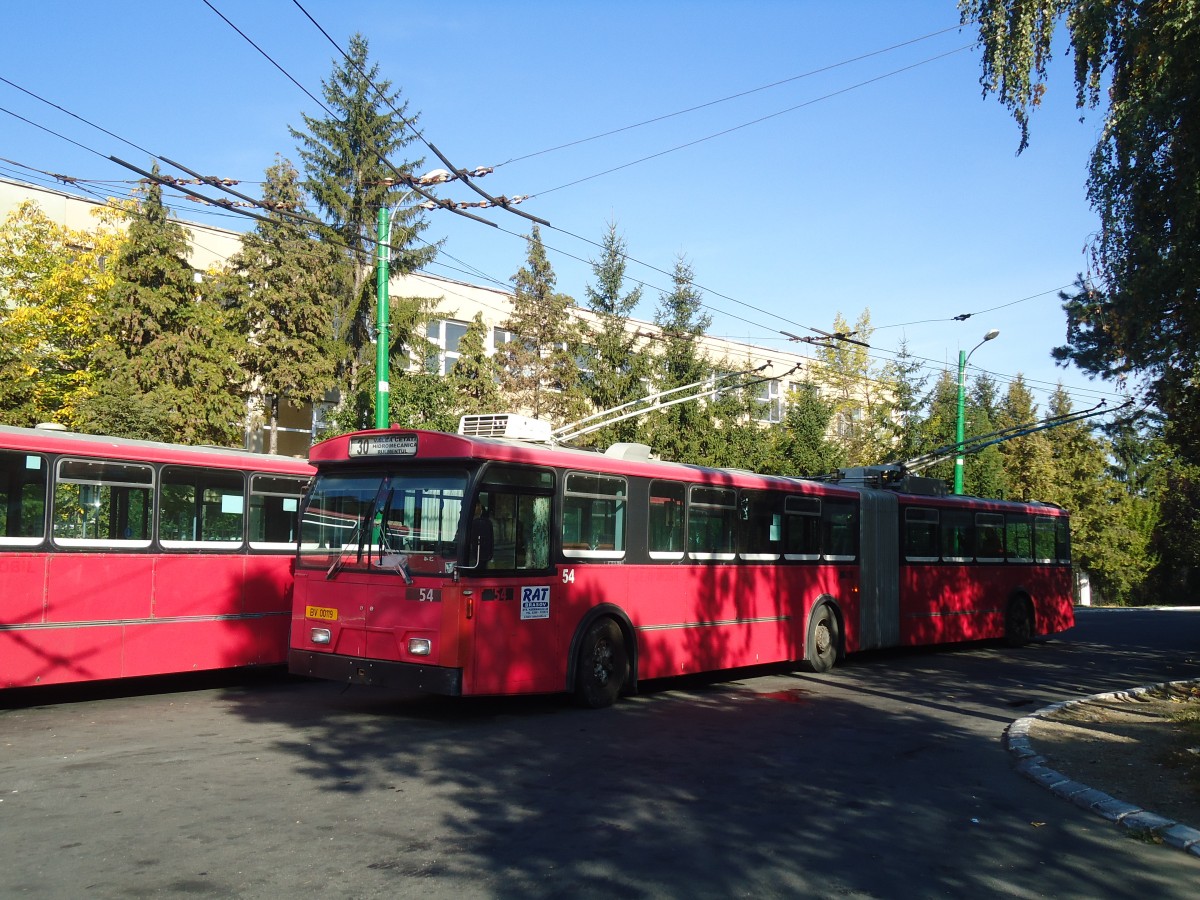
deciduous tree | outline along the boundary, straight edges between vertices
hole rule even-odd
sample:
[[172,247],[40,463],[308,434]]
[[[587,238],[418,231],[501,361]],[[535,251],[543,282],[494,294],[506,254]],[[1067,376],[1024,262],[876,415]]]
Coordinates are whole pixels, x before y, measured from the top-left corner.
[[1148,380],[1151,397],[1172,422],[1167,436],[1181,458],[1195,464],[1200,458],[1200,307],[1200,109],[1195,102],[1200,93],[1200,5],[1193,0],[1148,3],[1143,0],[959,0],[963,21],[977,25],[983,53],[984,93],[994,93],[1012,111],[1021,129],[1020,150],[1028,144],[1030,115],[1045,93],[1056,27],[1065,22],[1069,49],[1073,55],[1077,106],[1104,106],[1103,128],[1091,156],[1087,192],[1102,225],[1091,246],[1092,271],[1065,300],[1067,343],[1054,351],[1057,359],[1112,380],[1137,372]]
[[123,237],[110,221],[102,218],[92,230],[74,230],[55,223],[35,204],[29,201],[16,209],[0,227],[0,329],[5,337],[0,344],[0,420],[12,425],[31,425],[47,420],[74,427],[78,405],[88,394],[93,377],[91,365],[98,338],[95,304],[112,283],[112,273],[102,262],[115,251]]

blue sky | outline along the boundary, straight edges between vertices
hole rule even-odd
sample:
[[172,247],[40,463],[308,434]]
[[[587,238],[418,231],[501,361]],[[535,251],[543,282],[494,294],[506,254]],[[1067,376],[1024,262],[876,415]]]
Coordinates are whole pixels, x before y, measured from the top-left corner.
[[[982,98],[973,32],[958,29],[954,0],[833,2],[810,0],[743,2],[458,2],[440,6],[353,0],[301,0],[304,7],[343,47],[356,30],[366,35],[382,76],[401,88],[425,136],[459,167],[497,166],[480,184],[494,194],[535,196],[521,208],[552,223],[543,233],[562,290],[582,301],[596,245],[612,220],[634,257],[627,274],[646,283],[639,317],[650,319],[678,254],[689,259],[714,319],[710,333],[795,350],[781,333],[812,334],[805,327],[829,329],[839,310],[851,323],[869,307],[875,360],[882,366],[906,338],[911,353],[941,367],[975,345],[990,327],[1002,333],[971,359],[1003,381],[1023,372],[1040,402],[1063,379],[1080,409],[1116,395],[1115,387],[1054,366],[1049,350],[1066,338],[1057,292],[1087,266],[1083,248],[1098,225],[1085,197],[1086,162],[1102,121],[1098,112],[1075,110],[1069,57],[1055,60],[1047,101],[1033,116],[1031,147],[1017,157],[1017,126],[994,98]],[[0,75],[129,141],[206,174],[257,182],[278,153],[297,159],[288,127],[319,111],[311,100],[200,0],[5,1]],[[148,167],[145,154],[0,82],[0,105],[88,148],[82,148],[0,112],[0,157],[37,169],[109,183],[101,189],[123,194],[131,174],[105,159],[111,154]],[[337,51],[291,0],[209,0],[294,78],[318,96]],[[495,229],[437,211],[425,235],[445,239],[445,255],[431,273],[486,284],[466,266],[506,284],[524,261],[527,220],[492,209]],[[782,81],[774,87],[551,153],[541,151]],[[0,175],[42,181],[34,172],[0,161]],[[412,144],[409,157],[425,156],[424,171],[441,165],[421,144]],[[241,230],[254,223],[224,215],[207,220]],[[180,199],[183,216],[204,221],[202,208]],[[477,200],[465,187],[441,190],[451,200]]]

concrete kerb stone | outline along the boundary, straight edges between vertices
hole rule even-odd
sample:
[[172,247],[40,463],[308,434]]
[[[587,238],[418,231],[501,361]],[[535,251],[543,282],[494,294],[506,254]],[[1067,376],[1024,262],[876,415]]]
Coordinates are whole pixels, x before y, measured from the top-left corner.
[[1016,771],[1077,806],[1095,813],[1130,833],[1159,839],[1165,844],[1200,858],[1200,830],[1114,798],[1106,793],[1073,780],[1046,765],[1046,760],[1034,749],[1030,737],[1032,726],[1037,719],[1047,717],[1068,708],[1089,702],[1107,700],[1133,702],[1150,693],[1161,693],[1200,685],[1200,678],[1174,682],[1167,682],[1098,694],[1051,704],[1011,723],[1005,732],[1005,746],[1016,759]]

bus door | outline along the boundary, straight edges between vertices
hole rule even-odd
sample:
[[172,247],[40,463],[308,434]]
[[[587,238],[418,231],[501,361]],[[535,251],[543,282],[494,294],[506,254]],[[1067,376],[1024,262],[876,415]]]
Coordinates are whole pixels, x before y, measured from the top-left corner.
[[480,694],[562,690],[562,657],[550,546],[554,473],[550,470],[494,465],[485,470],[471,506],[462,556],[462,589],[472,591],[471,660],[463,692]]
[[862,490],[861,495],[860,534],[860,641],[857,649],[869,649],[899,645],[900,636],[899,599],[898,504],[895,495],[884,491]]

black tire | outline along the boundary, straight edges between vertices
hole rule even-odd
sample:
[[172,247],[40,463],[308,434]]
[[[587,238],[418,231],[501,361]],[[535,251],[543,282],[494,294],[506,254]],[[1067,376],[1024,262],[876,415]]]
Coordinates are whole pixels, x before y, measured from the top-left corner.
[[1034,624],[1032,608],[1028,599],[1024,597],[1016,597],[1010,600],[1006,612],[1004,641],[1007,646],[1015,648],[1028,644],[1034,636]]
[[810,621],[805,646],[805,664],[811,671],[820,673],[830,671],[836,663],[840,652],[840,630],[835,612],[829,604],[822,604],[813,611]]
[[613,619],[605,617],[597,620],[588,627],[580,646],[575,675],[575,697],[582,706],[595,709],[611,706],[620,694],[628,678],[629,670],[629,659],[622,631]]

